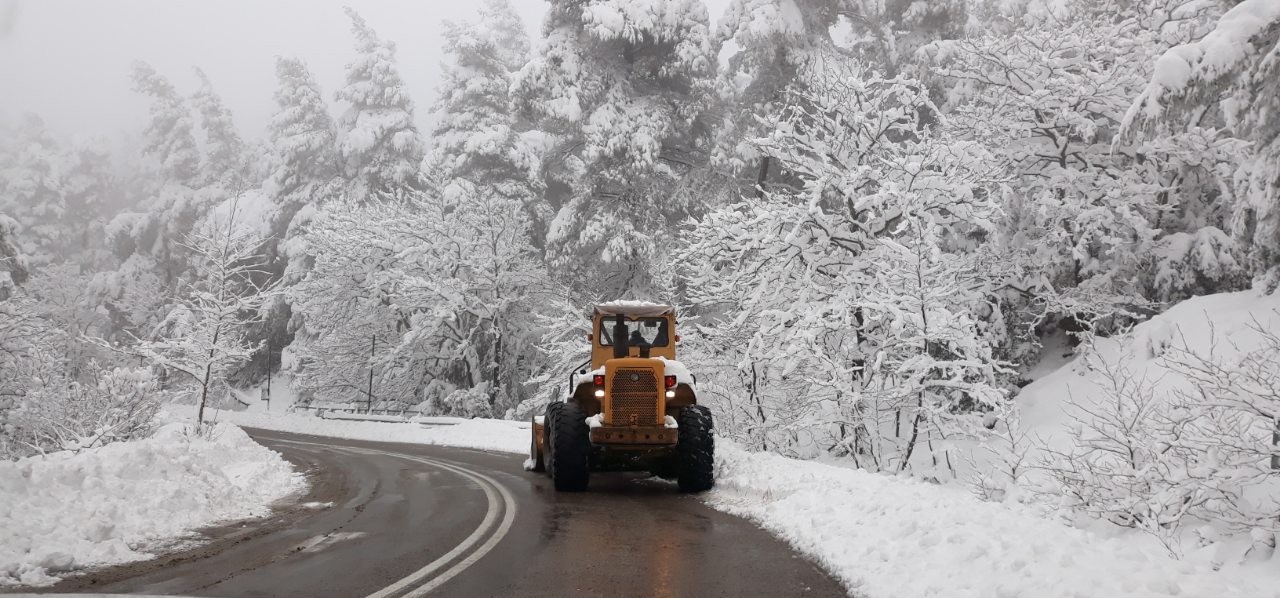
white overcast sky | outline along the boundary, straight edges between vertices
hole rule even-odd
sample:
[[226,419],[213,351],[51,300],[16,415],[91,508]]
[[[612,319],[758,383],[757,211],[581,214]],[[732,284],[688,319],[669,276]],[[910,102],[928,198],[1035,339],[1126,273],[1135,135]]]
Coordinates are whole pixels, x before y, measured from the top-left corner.
[[[187,94],[195,89],[194,65],[205,70],[247,137],[261,137],[273,107],[275,55],[297,56],[307,61],[330,99],[342,81],[344,65],[354,56],[350,25],[341,7],[349,5],[357,9],[381,36],[396,42],[401,73],[418,105],[418,120],[425,126],[440,74],[442,20],[474,20],[477,2],[465,0],[0,0],[0,119],[12,119],[24,112],[36,112],[57,132],[79,136],[100,136],[117,139],[140,132],[146,117],[146,104],[130,90],[130,64],[137,59],[149,62]],[[510,0],[525,21],[535,45],[547,4],[543,0]],[[707,0],[713,22],[729,0]]]

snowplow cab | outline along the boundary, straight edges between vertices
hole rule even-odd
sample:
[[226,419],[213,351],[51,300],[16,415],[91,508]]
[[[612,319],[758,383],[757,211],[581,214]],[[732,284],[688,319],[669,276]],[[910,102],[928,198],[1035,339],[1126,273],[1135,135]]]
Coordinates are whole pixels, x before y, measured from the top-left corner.
[[587,487],[590,471],[646,471],[676,480],[683,491],[701,491],[712,487],[713,444],[711,412],[697,403],[695,378],[676,357],[676,313],[671,306],[637,301],[620,301],[597,305],[593,310],[591,333],[586,337],[591,347],[590,368],[572,372],[563,400],[549,404],[542,416],[533,417],[529,469],[548,472],[558,490],[582,490]]

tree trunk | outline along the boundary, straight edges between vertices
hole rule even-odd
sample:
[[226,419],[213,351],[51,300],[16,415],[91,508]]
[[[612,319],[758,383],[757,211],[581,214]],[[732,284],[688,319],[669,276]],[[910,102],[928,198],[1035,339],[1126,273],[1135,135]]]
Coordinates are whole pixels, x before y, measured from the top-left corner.
[[201,383],[202,385],[201,395],[198,403],[197,424],[198,428],[202,427],[204,422],[204,414],[208,393],[214,359],[216,352],[216,345],[220,338],[221,326],[215,328],[211,347],[209,353],[203,378]]
[[923,390],[919,396],[917,410],[911,425],[911,434],[908,441],[904,457],[899,467],[899,471],[905,471],[908,465],[916,444],[923,411]]
[[771,158],[768,156],[763,156],[760,161],[756,184],[757,190],[757,199],[763,199],[765,194],[765,184],[767,180]]

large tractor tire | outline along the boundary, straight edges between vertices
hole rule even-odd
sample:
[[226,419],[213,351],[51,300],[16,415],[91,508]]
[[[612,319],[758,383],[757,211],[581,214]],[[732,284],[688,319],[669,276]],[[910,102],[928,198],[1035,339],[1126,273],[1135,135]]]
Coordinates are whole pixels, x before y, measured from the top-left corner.
[[676,449],[676,467],[678,488],[683,492],[701,492],[711,489],[714,484],[714,444],[712,415],[709,409],[700,405],[692,405],[683,408],[677,419],[678,425],[678,443]]
[[589,462],[590,448],[589,428],[585,420],[585,416],[578,406],[567,403],[554,414],[554,419],[550,424],[550,438],[549,471],[557,491],[583,491],[587,489],[589,478]]
[[546,471],[547,475],[552,475],[551,468],[552,463],[550,455],[553,450],[551,442],[551,428],[556,416],[566,403],[560,402],[553,402],[548,404],[544,412],[543,427],[543,453],[540,460],[543,466],[543,469],[536,469],[536,471]]

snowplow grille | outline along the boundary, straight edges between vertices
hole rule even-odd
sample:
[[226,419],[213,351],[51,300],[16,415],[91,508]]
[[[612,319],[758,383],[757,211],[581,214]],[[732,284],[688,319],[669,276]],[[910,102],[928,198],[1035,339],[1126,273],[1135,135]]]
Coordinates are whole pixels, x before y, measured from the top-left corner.
[[657,412],[658,390],[657,379],[652,369],[623,368],[616,371],[612,377],[610,400],[612,410],[608,424],[626,426],[630,425],[649,426],[658,424]]

